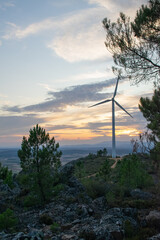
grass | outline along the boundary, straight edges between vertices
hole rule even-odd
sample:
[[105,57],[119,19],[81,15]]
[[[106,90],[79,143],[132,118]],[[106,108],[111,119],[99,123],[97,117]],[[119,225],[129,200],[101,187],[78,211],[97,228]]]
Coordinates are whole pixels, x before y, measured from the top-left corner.
[[[90,176],[95,174],[99,172],[100,169],[104,163],[107,158],[108,157],[98,157],[90,158],[88,155],[87,157],[79,159],[76,163],[81,162],[83,165],[84,176]],[[114,164],[115,160],[111,159],[109,159],[110,165],[111,167]]]

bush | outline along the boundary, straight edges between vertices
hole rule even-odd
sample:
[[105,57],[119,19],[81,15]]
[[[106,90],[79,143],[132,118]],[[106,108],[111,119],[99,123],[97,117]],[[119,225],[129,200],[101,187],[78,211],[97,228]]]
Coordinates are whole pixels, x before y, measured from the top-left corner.
[[42,214],[40,217],[39,222],[43,224],[50,225],[54,222],[53,221],[51,217],[47,214]]
[[1,166],[3,165],[0,163],[0,179],[2,179],[5,184],[6,184],[11,188],[13,188],[14,184],[13,186],[13,182],[12,171],[8,169],[8,167]]
[[115,170],[116,170],[116,174],[117,182],[118,182],[120,186],[124,186],[128,188],[142,188],[150,186],[153,184],[152,178],[151,177],[147,172],[144,165],[138,157],[139,156],[132,154],[134,155],[128,156],[126,157],[121,160],[121,162],[118,162],[118,163]]
[[41,202],[39,200],[35,195],[30,194],[28,195],[24,198],[23,203],[24,207],[31,207],[35,206],[40,205]]
[[53,196],[57,196],[63,189],[64,191],[64,185],[62,184],[56,184],[58,185],[54,186],[53,191]]
[[18,220],[17,219],[14,215],[14,212],[10,209],[8,208],[6,211],[1,214],[0,215],[0,230],[8,230],[8,229],[13,227],[17,224]]
[[132,224],[129,220],[126,220],[124,223],[124,225],[125,237],[129,237],[130,238],[134,236],[135,234],[135,229]]
[[108,158],[106,158],[102,166],[99,171],[99,174],[98,175],[102,177],[105,181],[109,180],[110,175],[111,171],[111,168]]
[[58,233],[56,232],[60,231],[60,225],[58,223],[55,222],[51,225],[50,230],[54,233]]
[[87,178],[83,179],[82,183],[84,186],[88,195],[92,198],[94,199],[102,196],[105,196],[106,190],[106,183],[102,180],[98,178],[94,178],[90,177],[91,178]]
[[84,163],[83,161],[78,161],[75,165],[74,173],[77,178],[79,179],[84,177],[85,176],[85,172]]

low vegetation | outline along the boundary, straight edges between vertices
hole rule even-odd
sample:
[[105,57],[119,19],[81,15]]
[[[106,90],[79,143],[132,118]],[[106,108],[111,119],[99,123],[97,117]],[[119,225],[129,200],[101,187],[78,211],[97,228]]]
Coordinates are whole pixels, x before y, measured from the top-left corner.
[[[94,199],[101,196],[105,196],[108,203],[114,207],[117,203],[117,207],[119,204],[124,205],[125,201],[123,200],[127,197],[131,197],[130,194],[131,190],[137,188],[144,190],[150,189],[153,185],[153,181],[152,177],[148,172],[148,163],[146,167],[142,158],[135,154],[132,154],[116,160],[116,164],[114,168],[112,167],[115,161],[108,156],[102,157],[95,156],[95,158],[90,158],[90,155],[83,159],[78,160],[75,166],[75,173],[76,177],[78,177],[81,182],[85,187],[87,193],[90,197]],[[97,163],[97,172],[94,167]]]
[[3,166],[2,165],[0,162],[0,179],[4,181],[3,182],[9,186],[11,188],[13,188],[13,176],[12,171],[7,168],[9,167]]
[[0,214],[0,231],[2,230],[6,230],[13,229],[16,225],[18,221],[14,214],[13,210],[12,210],[8,208],[7,210]]

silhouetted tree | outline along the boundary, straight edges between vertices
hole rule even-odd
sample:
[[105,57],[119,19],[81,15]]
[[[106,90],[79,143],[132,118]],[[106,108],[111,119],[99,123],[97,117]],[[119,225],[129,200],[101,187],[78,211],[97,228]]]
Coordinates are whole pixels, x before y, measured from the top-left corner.
[[46,134],[45,130],[38,125],[32,129],[30,129],[28,139],[25,137],[23,137],[21,148],[18,152],[18,155],[20,159],[20,163],[23,171],[28,176],[29,186],[30,190],[38,197],[39,196],[42,203],[46,202],[50,196],[52,191],[53,181],[54,181],[52,175],[53,170],[56,171],[61,164],[60,159],[62,153],[58,149],[60,144],[56,143],[54,137],[50,138],[48,133]]
[[147,126],[152,132],[154,136],[155,147],[153,148],[151,152],[154,159],[158,168],[159,167],[160,151],[160,87],[156,89],[155,90],[151,100],[147,97],[145,98],[141,97],[139,107],[140,111],[141,111],[148,122]]
[[114,62],[117,67],[113,67],[113,71],[116,73],[117,72],[123,76],[132,79],[136,84],[144,80],[147,81],[154,80],[155,82],[160,80],[160,16],[160,0],[150,0],[148,6],[141,5],[143,6],[138,10],[135,18],[133,22],[131,22],[129,17],[125,16],[122,12],[116,22],[112,22],[106,18],[103,20],[103,24],[106,31],[106,41],[105,43],[107,48],[112,54]]

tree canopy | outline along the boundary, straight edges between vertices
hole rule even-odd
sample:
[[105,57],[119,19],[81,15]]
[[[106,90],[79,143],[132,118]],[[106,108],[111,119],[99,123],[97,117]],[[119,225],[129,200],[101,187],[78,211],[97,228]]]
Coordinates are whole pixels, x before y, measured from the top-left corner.
[[160,86],[159,88],[154,90],[154,95],[153,93],[152,99],[150,99],[147,97],[145,98],[141,97],[140,100],[139,108],[141,112],[142,112],[144,117],[145,117],[148,122],[147,127],[150,129],[157,139],[157,141],[160,141]]
[[154,80],[154,82],[158,82],[160,79],[160,0],[150,0],[147,6],[142,5],[140,9],[138,10],[135,18],[133,22],[131,22],[130,18],[121,13],[119,19],[118,17],[117,22],[112,22],[106,18],[103,20],[103,24],[106,31],[106,40],[105,44],[107,48],[112,54],[114,62],[116,66],[112,68],[114,72],[117,72],[123,76],[133,80],[134,83],[138,83],[142,81],[147,81]]
[[22,141],[21,148],[18,152],[18,156],[19,156],[22,169],[28,178],[27,183],[30,189],[34,196],[41,200],[42,203],[46,202],[50,197],[53,189],[54,178],[53,177],[57,174],[53,174],[58,168],[61,164],[60,159],[62,153],[58,149],[60,144],[56,143],[54,137],[50,138],[49,134],[42,128],[37,124],[34,128],[30,130],[28,139],[24,136]]

